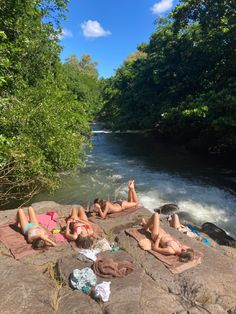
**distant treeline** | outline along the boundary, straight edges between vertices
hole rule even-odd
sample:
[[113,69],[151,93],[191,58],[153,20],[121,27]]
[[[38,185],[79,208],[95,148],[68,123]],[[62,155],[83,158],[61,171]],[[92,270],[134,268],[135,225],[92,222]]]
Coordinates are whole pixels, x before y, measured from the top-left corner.
[[236,152],[236,17],[236,0],[182,0],[166,19],[161,18],[156,23],[157,27],[147,44],[140,44],[135,53],[129,56],[117,70],[114,76],[103,81],[103,109],[101,113],[101,119],[114,129],[132,129],[155,128],[158,135],[167,138],[207,151],[232,154]]
[[54,189],[59,186],[60,178],[58,173],[83,165],[85,158],[84,149],[90,145],[90,123],[93,119],[94,114],[99,108],[99,98],[98,75],[95,64],[88,55],[84,55],[80,61],[75,56],[71,56],[63,65],[60,61],[59,55],[61,50],[59,40],[61,35],[60,22],[67,9],[68,0],[2,0],[0,8],[0,146],[0,205],[12,200],[31,196],[42,188]]

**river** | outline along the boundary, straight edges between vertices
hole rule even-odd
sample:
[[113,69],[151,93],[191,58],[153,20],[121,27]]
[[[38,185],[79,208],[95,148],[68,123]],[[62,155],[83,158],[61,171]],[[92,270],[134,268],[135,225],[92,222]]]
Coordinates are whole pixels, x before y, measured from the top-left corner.
[[218,160],[204,156],[195,155],[176,145],[157,142],[151,133],[114,133],[108,130],[101,129],[101,125],[93,124],[93,149],[89,152],[86,167],[76,174],[63,174],[63,186],[52,195],[45,192],[36,196],[32,201],[53,200],[57,202],[69,204],[78,203],[86,207],[98,196],[109,200],[127,198],[127,182],[130,177],[134,179],[140,202],[151,211],[155,208],[166,203],[177,203],[187,219],[199,225],[207,221],[212,222],[225,230],[236,239],[236,172],[230,164],[225,165]]

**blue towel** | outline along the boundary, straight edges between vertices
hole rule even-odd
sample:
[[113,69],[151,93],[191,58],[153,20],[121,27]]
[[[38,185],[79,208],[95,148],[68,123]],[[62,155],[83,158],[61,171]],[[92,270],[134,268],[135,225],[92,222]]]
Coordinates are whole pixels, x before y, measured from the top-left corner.
[[194,228],[191,224],[187,224],[186,226],[193,232],[197,235],[200,236],[201,242],[209,246],[211,245],[210,239],[209,241],[207,238],[203,237],[201,237],[200,232]]
[[200,236],[200,232],[194,228],[191,224],[187,224],[186,226],[193,232],[197,235]]

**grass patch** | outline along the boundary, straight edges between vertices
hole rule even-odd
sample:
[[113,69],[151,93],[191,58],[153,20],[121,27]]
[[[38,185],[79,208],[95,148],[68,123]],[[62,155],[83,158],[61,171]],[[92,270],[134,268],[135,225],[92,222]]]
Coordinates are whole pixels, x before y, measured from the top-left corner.
[[62,288],[65,284],[59,273],[58,269],[57,264],[49,263],[48,264],[47,268],[45,272],[47,272],[49,276],[52,280],[54,284],[55,288],[52,294],[51,299],[51,304],[52,308],[56,311],[58,310],[61,297],[61,290]]

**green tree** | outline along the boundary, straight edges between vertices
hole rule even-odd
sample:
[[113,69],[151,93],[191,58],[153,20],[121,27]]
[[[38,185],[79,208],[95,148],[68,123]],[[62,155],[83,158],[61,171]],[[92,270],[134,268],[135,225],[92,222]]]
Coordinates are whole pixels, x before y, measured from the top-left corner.
[[[169,18],[156,21],[156,31],[152,34],[149,43],[139,45],[137,52],[126,59],[122,65],[118,68],[114,77],[107,80],[103,89],[104,107],[101,117],[115,128],[125,129],[132,128],[152,128],[158,125],[159,135],[176,139],[184,143],[197,141],[210,151],[236,152],[236,131],[235,124],[236,110],[235,106],[236,100],[235,78],[236,72],[236,25],[235,0],[226,1],[216,0],[183,0],[171,13]],[[222,135],[227,133],[227,139]]]
[[87,97],[78,98],[67,86],[59,56],[61,49],[58,43],[58,36],[60,32],[60,20],[66,9],[67,0],[26,0],[20,1],[10,0],[1,2],[0,13],[2,18],[0,23],[0,81],[0,201],[4,203],[16,199],[21,199],[31,196],[39,191],[42,187],[52,189],[58,187],[60,180],[59,172],[69,170],[83,165],[85,158],[84,149],[90,145],[90,118],[87,110]]

